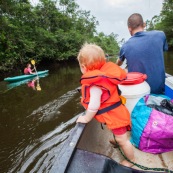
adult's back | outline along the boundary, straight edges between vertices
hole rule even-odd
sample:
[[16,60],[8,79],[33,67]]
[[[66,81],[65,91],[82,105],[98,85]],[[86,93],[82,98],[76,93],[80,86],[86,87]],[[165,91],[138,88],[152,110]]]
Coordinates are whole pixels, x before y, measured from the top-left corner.
[[147,81],[149,84],[151,88],[151,92],[157,94],[162,93],[164,89],[165,77],[164,56],[163,52],[168,49],[168,44],[167,46],[166,38],[164,32],[160,31],[144,31],[145,25],[145,24],[141,15],[137,13],[133,13],[128,19],[128,23],[127,21],[129,31],[132,37],[123,45],[120,51],[120,56],[116,63],[120,66],[125,59],[127,60],[128,72],[140,72],[146,74],[147,74]]
[[152,31],[144,32],[146,31],[142,31],[134,34],[122,47],[120,51],[120,58],[123,62],[126,57],[128,69],[128,72],[140,72],[148,75],[147,81],[149,84],[151,88],[151,92],[154,93],[162,93],[164,88],[165,79],[165,75],[164,58],[163,51],[167,50],[167,46],[165,34],[161,31]]

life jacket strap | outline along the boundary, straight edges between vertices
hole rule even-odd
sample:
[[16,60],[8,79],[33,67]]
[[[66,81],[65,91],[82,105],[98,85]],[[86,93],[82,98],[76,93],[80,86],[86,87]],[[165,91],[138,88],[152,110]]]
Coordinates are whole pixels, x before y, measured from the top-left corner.
[[98,115],[99,115],[109,111],[116,108],[122,104],[122,102],[120,101],[118,102],[117,102],[114,104],[102,109],[98,110],[99,111],[95,114]]

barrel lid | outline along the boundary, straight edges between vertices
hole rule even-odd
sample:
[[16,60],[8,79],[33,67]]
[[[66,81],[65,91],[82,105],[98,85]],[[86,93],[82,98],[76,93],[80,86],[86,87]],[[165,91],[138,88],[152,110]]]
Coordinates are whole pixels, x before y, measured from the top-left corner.
[[142,73],[136,72],[130,72],[126,74],[128,75],[127,76],[126,80],[123,81],[119,84],[122,85],[131,85],[138,84],[143,82],[147,79],[147,75]]

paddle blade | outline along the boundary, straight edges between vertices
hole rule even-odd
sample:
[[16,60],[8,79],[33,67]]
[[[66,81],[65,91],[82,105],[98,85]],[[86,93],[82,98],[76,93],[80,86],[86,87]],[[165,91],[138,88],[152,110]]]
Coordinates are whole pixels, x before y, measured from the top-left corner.
[[34,65],[35,65],[35,60],[31,60],[31,64]]
[[36,87],[37,91],[41,91],[41,88],[39,84],[38,83]]

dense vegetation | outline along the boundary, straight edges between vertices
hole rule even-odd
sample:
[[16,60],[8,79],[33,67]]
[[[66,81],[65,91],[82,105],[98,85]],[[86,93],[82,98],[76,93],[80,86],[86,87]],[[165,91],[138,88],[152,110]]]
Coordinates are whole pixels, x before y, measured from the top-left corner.
[[[37,64],[42,61],[48,62],[49,61],[60,61],[75,58],[79,49],[84,42],[92,42],[96,43],[102,47],[106,53],[113,55],[117,54],[119,50],[119,46],[117,39],[118,35],[111,33],[110,35],[106,35],[103,33],[97,33],[96,28],[99,24],[95,17],[90,14],[90,11],[81,10],[78,4],[73,0],[40,0],[38,4],[35,6],[28,0],[1,0],[0,7],[0,22],[1,20],[0,29],[0,72],[5,72],[10,71],[14,68],[22,68],[32,59],[36,60]],[[169,46],[169,51],[173,46],[173,0],[164,0],[162,10],[159,16],[154,16],[151,21],[147,21],[147,30],[152,30],[154,29],[163,30],[166,34]]]
[[173,49],[173,0],[164,0],[162,10],[159,16],[154,16],[151,21],[149,21],[147,22],[148,28],[148,30],[154,30],[152,29],[160,30],[164,31],[166,35],[169,47],[169,50]]
[[104,50],[107,53],[115,55],[118,52],[119,48],[117,41],[117,35],[114,34],[106,35],[103,33],[97,33],[96,26],[99,24],[95,17],[91,16],[90,12],[88,11],[81,10],[75,0],[40,0],[36,6],[32,5],[29,0],[1,0],[0,7],[0,22],[1,20],[0,29],[0,72],[10,71],[12,69],[16,67],[21,67],[25,65],[29,60],[34,59],[38,62],[43,61],[57,61],[66,60],[71,58],[75,58],[79,49],[84,42],[94,42],[101,46]]

